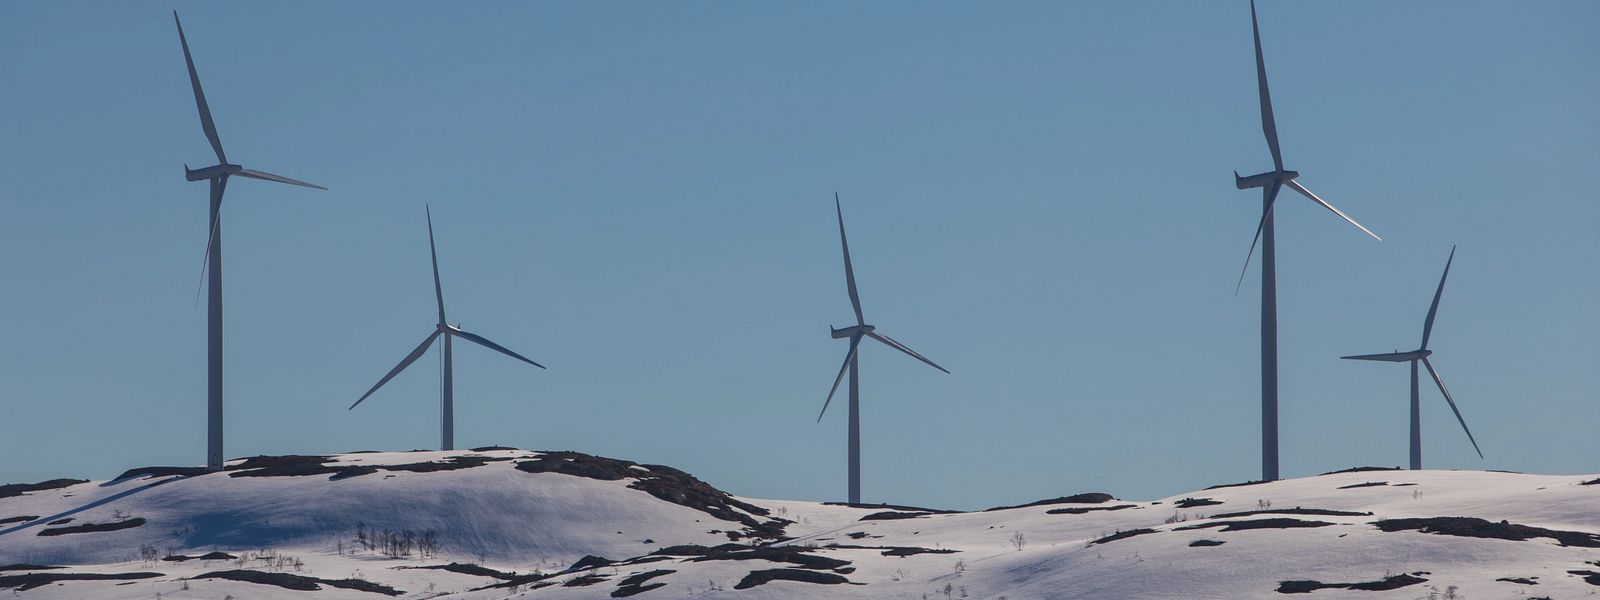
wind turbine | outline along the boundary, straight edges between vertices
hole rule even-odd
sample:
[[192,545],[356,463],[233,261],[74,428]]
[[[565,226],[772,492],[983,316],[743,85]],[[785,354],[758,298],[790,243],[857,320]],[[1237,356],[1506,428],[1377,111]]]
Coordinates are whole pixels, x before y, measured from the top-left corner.
[[1237,189],[1262,188],[1264,192],[1263,213],[1239,279],[1240,286],[1258,241],[1263,248],[1261,309],[1262,480],[1279,480],[1278,441],[1277,318],[1276,304],[1275,247],[1273,212],[1275,199],[1281,187],[1287,186],[1327,209],[1372,237],[1381,240],[1377,235],[1296,181],[1300,172],[1285,169],[1279,145],[1266,75],[1254,0],[1251,1],[1251,11],[1261,115],[1264,134],[1274,163],[1274,170],[1245,177],[1234,172]]
[[1433,353],[1427,348],[1439,303],[1455,250],[1454,245],[1425,320],[1421,345],[1416,351],[1381,354],[1345,356],[1341,359],[1410,363],[1410,469],[1421,470],[1421,447],[1419,381],[1417,363],[1421,362],[1437,385],[1481,459],[1483,455],[1440,376],[1427,358]]
[[452,338],[459,337],[542,369],[545,367],[481,336],[465,331],[457,325],[447,324],[431,221],[431,209],[424,207],[427,215],[430,250],[438,311],[438,321],[433,332],[397,365],[348,408],[352,410],[424,354],[436,339],[443,337],[443,381],[441,419],[441,450],[453,450],[453,371]]
[[198,76],[178,15],[173,11],[203,131],[216,155],[219,164],[192,171],[185,163],[185,178],[189,181],[210,181],[210,220],[206,254],[203,260],[202,279],[206,279],[206,270],[209,266],[208,315],[208,440],[207,465],[209,469],[221,469],[223,462],[223,437],[222,272],[220,211],[227,180],[232,176],[271,181],[324,190],[321,186],[261,171],[244,168],[227,160]]
[[839,199],[836,192],[836,209],[843,252],[847,289],[857,321],[856,325],[840,329],[830,327],[832,339],[850,338],[849,349],[818,418],[820,421],[846,372],[849,372],[848,457],[848,501],[853,504],[860,503],[860,430],[859,407],[859,345],[864,337],[869,337],[902,352],[948,374],[949,371],[888,336],[878,332],[874,326],[865,323],[859,298],[846,238]]

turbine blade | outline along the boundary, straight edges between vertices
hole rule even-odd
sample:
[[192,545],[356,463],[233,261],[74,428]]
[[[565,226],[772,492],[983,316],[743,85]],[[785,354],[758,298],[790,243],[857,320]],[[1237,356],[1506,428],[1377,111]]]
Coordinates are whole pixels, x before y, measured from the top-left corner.
[[181,23],[175,10],[174,17],[176,22],[185,59],[203,130],[221,164],[227,164],[227,160],[223,149],[209,108],[204,95]]
[[1484,458],[1480,448],[1477,444],[1469,429],[1440,376],[1427,358],[1423,358],[1422,361],[1427,370],[1437,385],[1468,437],[1481,459]]
[[875,331],[868,331],[866,335],[907,354],[939,370],[949,374],[949,371],[919,354],[903,344]]
[[201,273],[197,285],[195,300],[195,307],[197,308],[200,297],[208,271],[209,256],[219,229],[221,205],[220,201],[226,186],[227,178],[226,176],[213,180],[211,187],[218,203],[218,212],[212,219],[202,263]]
[[1361,355],[1341,356],[1340,359],[1374,361],[1397,362],[1405,362],[1413,359],[1414,353],[1405,353],[1396,352],[1392,353]]
[[1318,203],[1351,224],[1375,239],[1382,241],[1380,237],[1332,205],[1316,195],[1295,180],[1288,180],[1287,185],[1308,198]]
[[433,275],[435,286],[438,311],[439,325],[446,325],[446,319],[444,306],[442,298],[442,287],[440,281],[436,250],[431,222],[431,207],[425,206],[425,210],[427,219]]
[[431,334],[396,366],[383,377],[354,403],[347,410],[354,408],[370,396],[382,386],[422,356],[440,333],[437,329]]
[[527,363],[540,368],[544,370],[544,366],[478,335],[458,329],[453,329],[452,334]]
[[851,344],[846,356],[827,397],[817,420],[819,422],[826,411],[846,371],[850,367],[855,356],[861,339],[859,335],[851,338]]
[[327,190],[327,188],[314,184],[282,176],[251,169],[243,169],[235,174],[242,177],[278,182],[321,190]]
[[840,205],[838,193],[836,192],[836,211],[840,230],[848,292],[857,320],[857,325],[864,325],[864,318],[858,294],[848,247],[842,216],[842,209]]
[[1251,1],[1251,14],[1257,72],[1262,125],[1264,134],[1274,161],[1275,169],[1280,171],[1284,169],[1271,102],[1257,20],[1254,0]]
[[1275,198],[1281,186],[1280,182],[1275,180],[1271,185],[1263,188],[1266,199],[1266,206],[1249,250],[1236,285],[1236,296],[1242,287],[1242,280],[1247,272],[1254,249],[1258,243],[1263,232],[1265,223],[1271,215],[1275,207]]
[[1436,313],[1444,285],[1453,259],[1453,255],[1456,248],[1453,246],[1449,257],[1447,263],[1426,317],[1421,349],[1427,349],[1428,343],[1431,336],[1431,330],[1434,324]]

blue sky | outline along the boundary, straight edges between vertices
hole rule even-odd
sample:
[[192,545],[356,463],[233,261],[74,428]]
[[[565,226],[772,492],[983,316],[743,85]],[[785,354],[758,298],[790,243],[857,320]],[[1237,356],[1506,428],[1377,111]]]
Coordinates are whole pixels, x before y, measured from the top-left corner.
[[[1096,489],[1136,499],[1258,476],[1258,272],[1235,297],[1233,285],[1259,213],[1258,192],[1234,190],[1230,171],[1261,172],[1271,165],[1259,128],[1246,3],[507,3],[503,4],[178,3],[224,144],[234,162],[326,185],[327,193],[235,179],[225,204],[228,456],[434,447],[437,443],[437,350],[352,413],[344,409],[428,333],[434,318],[422,206],[432,203],[450,319],[551,367],[544,372],[473,346],[456,351],[457,444],[569,449],[680,467],[738,495],[835,500],[845,493],[845,411],[814,420],[846,346],[826,331],[849,320],[831,198],[840,191],[868,321],[952,370],[948,376],[876,345],[862,355],[865,499],[972,509]],[[1285,197],[1278,213],[1283,470],[1286,477],[1406,461],[1407,369],[1336,358],[1413,347],[1446,254],[1460,245],[1432,342],[1440,369],[1488,458],[1479,461],[1436,390],[1423,390],[1424,462],[1431,467],[1566,473],[1600,472],[1597,293],[1600,213],[1590,180],[1600,165],[1600,5],[1592,2],[1264,2],[1259,10],[1285,159],[1309,187],[1385,237],[1377,243],[1300,197]],[[7,82],[0,143],[0,307],[9,331],[0,355],[0,482],[113,475],[132,466],[204,462],[205,309],[194,302],[206,227],[205,185],[183,181],[181,165],[209,165],[168,3],[9,3],[0,9],[0,73]]]

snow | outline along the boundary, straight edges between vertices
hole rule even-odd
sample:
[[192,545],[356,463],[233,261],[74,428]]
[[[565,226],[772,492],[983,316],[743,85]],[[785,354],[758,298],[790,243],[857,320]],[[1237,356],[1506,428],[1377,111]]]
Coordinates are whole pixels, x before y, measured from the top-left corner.
[[[867,515],[892,509],[738,498],[770,512],[755,520],[787,519],[786,540],[765,542],[851,563],[841,574],[856,586],[776,581],[738,591],[733,587],[752,571],[800,566],[766,560],[701,560],[684,556],[586,569],[544,580],[550,587],[467,591],[500,582],[492,577],[402,567],[468,562],[511,573],[559,572],[587,554],[625,561],[673,545],[718,546],[746,527],[629,487],[636,479],[608,480],[514,468],[541,454],[516,449],[478,452],[361,453],[334,456],[331,465],[400,465],[470,455],[502,459],[470,468],[429,472],[385,471],[337,479],[328,476],[231,477],[228,473],[91,482],[0,499],[0,516],[41,515],[35,522],[0,525],[0,565],[19,563],[66,566],[54,572],[101,573],[158,572],[162,577],[132,581],[68,581],[19,592],[22,598],[302,598],[384,598],[383,594],[329,587],[311,593],[246,582],[185,579],[211,571],[250,569],[331,579],[358,578],[405,591],[404,598],[609,598],[627,575],[663,569],[675,572],[647,580],[665,585],[634,598],[945,598],[1002,598],[1274,598],[1282,580],[1361,583],[1409,572],[1428,581],[1388,591],[1325,589],[1310,593],[1316,598],[1444,598],[1452,585],[1458,598],[1580,597],[1600,592],[1571,570],[1600,572],[1600,548],[1561,546],[1553,539],[1504,540],[1377,529],[1378,519],[1467,516],[1555,530],[1600,533],[1600,485],[1581,485],[1594,477],[1467,471],[1363,471],[1190,492],[1152,501],[1114,500],[1100,504],[1057,504],[973,513],[932,514],[906,519],[861,521]],[[356,549],[350,537],[359,522],[369,528],[437,532],[443,548],[438,556],[395,558]],[[71,525],[115,522],[122,515],[147,519],[142,527],[103,532],[39,537],[45,522],[71,516]],[[1324,527],[1227,531],[1182,527],[1278,517],[1332,523]],[[195,557],[219,549],[247,561],[141,561],[140,545]],[[1302,508],[1371,513],[1366,515],[1267,514],[1216,519],[1219,514],[1259,510]],[[873,548],[826,548],[829,544],[954,550],[895,557]],[[301,560],[298,569],[245,555],[263,551]],[[1126,505],[1132,508],[1049,515],[1053,509]],[[1218,505],[1177,509],[1175,502],[1190,497],[1222,501]],[[1133,528],[1155,531],[1105,543],[1090,541]],[[584,587],[563,586],[582,575],[600,575],[606,580]],[[650,478],[654,469],[629,464],[624,472]],[[1537,577],[1537,586],[1495,580]],[[1222,540],[1221,546],[1190,547],[1195,540]],[[1388,484],[1340,489],[1369,481]],[[0,571],[1,578],[30,571]]]

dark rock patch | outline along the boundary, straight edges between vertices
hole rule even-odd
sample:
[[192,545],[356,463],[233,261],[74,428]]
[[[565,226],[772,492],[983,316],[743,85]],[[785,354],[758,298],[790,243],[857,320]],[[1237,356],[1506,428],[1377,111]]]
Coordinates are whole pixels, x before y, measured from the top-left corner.
[[822,503],[825,505],[832,506],[843,506],[862,509],[881,509],[930,513],[943,514],[950,514],[959,513],[963,511],[935,509],[905,505],[898,505],[883,503],[874,504],[864,503],[854,503],[834,501]]
[[19,496],[28,492],[43,491],[62,488],[87,482],[87,480],[60,478],[29,484],[12,484],[0,485],[0,498],[5,498]]
[[903,512],[897,511],[886,511],[884,512],[872,513],[862,517],[859,521],[884,520],[894,520],[916,518],[930,515],[931,513]]
[[1219,505],[1224,502],[1206,498],[1185,498],[1174,503],[1175,506],[1181,508],[1193,508],[1205,506]]
[[562,587],[583,587],[593,585],[604,582],[608,579],[606,576],[592,573],[573,578],[564,583]]
[[551,472],[611,481],[632,478],[629,488],[646,492],[659,499],[703,512],[722,520],[740,523],[746,527],[743,537],[767,539],[782,539],[785,526],[793,521],[774,517],[762,522],[750,515],[766,517],[770,514],[767,509],[740,501],[682,471],[662,465],[642,465],[628,461],[593,456],[575,452],[545,452],[533,459],[518,461],[514,468],[529,473]]
[[895,546],[869,546],[834,544],[830,544],[825,548],[834,549],[881,550],[881,556],[905,557],[921,554],[953,554],[960,551],[951,549]]
[[108,523],[88,523],[72,526],[49,528],[39,531],[37,536],[56,536],[60,535],[112,531],[133,528],[141,526],[146,522],[144,518],[133,518],[125,520]]
[[148,572],[136,572],[132,573],[29,573],[20,575],[0,576],[0,589],[14,589],[19,592],[63,581],[98,580],[128,580],[145,579],[164,576],[160,573]]
[[1377,482],[1367,482],[1347,485],[1338,487],[1337,489],[1352,489],[1369,487],[1388,486],[1388,482],[1379,481]]
[[1014,506],[1004,506],[985,509],[985,512],[1023,508],[1046,505],[1063,504],[1097,504],[1107,502],[1115,498],[1111,495],[1103,493],[1084,493],[1074,495],[1042,500]]
[[1407,574],[1400,574],[1382,580],[1357,583],[1324,583],[1308,580],[1282,581],[1276,592],[1287,594],[1298,593],[1309,593],[1319,589],[1334,588],[1367,591],[1387,591],[1425,582],[1428,580]]
[[51,521],[46,525],[60,525],[72,522],[75,519],[71,517],[64,518]]
[[231,471],[230,477],[284,477],[320,475],[337,473],[346,467],[328,465],[334,458],[326,456],[285,455],[283,456],[260,456],[248,457],[238,464],[225,466],[225,471]]
[[519,450],[517,448],[498,446],[485,446],[470,449],[471,451],[476,452],[499,451]]
[[739,590],[746,589],[762,585],[775,580],[793,581],[820,584],[851,584],[849,580],[843,576],[832,573],[794,569],[781,569],[774,569],[753,571],[745,576],[733,589]]
[[1589,480],[1581,482],[1581,485],[1600,485],[1600,477],[1595,479]]
[[1600,572],[1584,570],[1569,570],[1568,573],[1573,575],[1577,575],[1583,577],[1585,582],[1595,586],[1600,586]]
[[1600,535],[1584,532],[1554,530],[1510,523],[1503,521],[1496,523],[1477,518],[1465,517],[1435,517],[1423,518],[1387,519],[1373,523],[1378,529],[1388,532],[1415,530],[1424,533],[1470,537],[1500,539],[1520,541],[1538,537],[1552,538],[1563,546],[1600,548]]
[[1501,577],[1503,578],[1498,578],[1494,581],[1500,581],[1514,583],[1524,585],[1538,585],[1538,582],[1530,578],[1520,577]]
[[1315,528],[1334,525],[1334,523],[1318,521],[1309,521],[1287,518],[1269,518],[1263,519],[1236,521],[1227,521],[1186,526],[1177,528],[1177,530],[1194,530],[1208,528],[1220,528],[1219,531],[1226,532],[1261,529]]
[[1053,509],[1046,511],[1046,514],[1084,514],[1093,511],[1112,511],[1133,508],[1137,505],[1129,504],[1119,505],[1104,507],[1094,506],[1096,507],[1074,507]]
[[203,475],[210,471],[205,467],[150,466],[131,469],[116,477],[113,481],[121,481],[134,478],[139,478],[173,476],[182,476],[189,477]]
[[170,555],[162,558],[163,561],[176,562],[182,562],[190,560],[235,560],[235,556],[219,551],[215,551],[204,555],[196,557],[192,557],[184,555]]
[[394,567],[398,569],[410,569],[441,570],[461,574],[507,580],[517,577],[515,573],[509,573],[470,563],[459,563],[453,562],[445,565],[411,566]]
[[[868,537],[869,533],[857,531],[859,532],[850,532],[845,535],[851,539],[859,540]],[[876,538],[881,536],[871,536]]]
[[229,570],[210,572],[195,576],[189,579],[221,579],[276,586],[296,591],[319,591],[322,585],[327,585],[332,587],[398,596],[406,593],[384,585],[358,579],[333,580],[283,573],[273,573],[251,570]]
[[1202,539],[1200,540],[1195,540],[1188,545],[1191,547],[1211,547],[1223,545],[1226,542],[1217,540]]
[[60,569],[65,567],[59,566],[36,565],[25,563],[17,563],[8,565],[0,566],[0,572],[7,571],[30,571]]
[[465,456],[453,456],[442,460],[394,465],[377,465],[375,468],[386,471],[431,472],[447,471],[476,467],[493,462],[510,461],[510,457],[491,457],[463,455]]
[[692,557],[693,562],[721,560],[762,560],[795,564],[805,569],[824,570],[840,568],[849,565],[849,561],[809,554],[814,549],[797,546],[769,546],[753,547],[732,543],[711,547],[692,545],[674,546],[658,550],[651,554],[663,556]]
[[1321,509],[1308,509],[1296,507],[1287,509],[1269,509],[1239,512],[1218,514],[1210,516],[1211,519],[1217,519],[1250,516],[1262,514],[1289,514],[1335,516],[1372,516],[1372,512],[1358,512]]
[[1102,544],[1127,538],[1145,534],[1156,533],[1155,529],[1141,528],[1124,531],[1119,531],[1107,536],[1088,542],[1091,544]]
[[1321,475],[1328,475],[1363,472],[1388,471],[1396,471],[1403,470],[1399,467],[1387,467],[1363,466],[1361,467],[1355,467],[1324,473]]
[[658,569],[651,571],[635,574],[621,580],[618,584],[618,588],[611,593],[611,597],[628,597],[667,585],[661,582],[646,584],[649,579],[677,572],[673,570]]
[[4,525],[8,524],[26,522],[38,519],[40,517],[36,515],[22,515],[0,519],[0,525]]
[[1205,488],[1207,490],[1220,489],[1224,488],[1250,486],[1262,484],[1271,482],[1264,480],[1254,480],[1252,481],[1237,483],[1218,484]]
[[591,555],[586,555],[581,558],[565,569],[560,573],[569,573],[589,569],[608,566],[616,564],[616,562],[601,556]]

